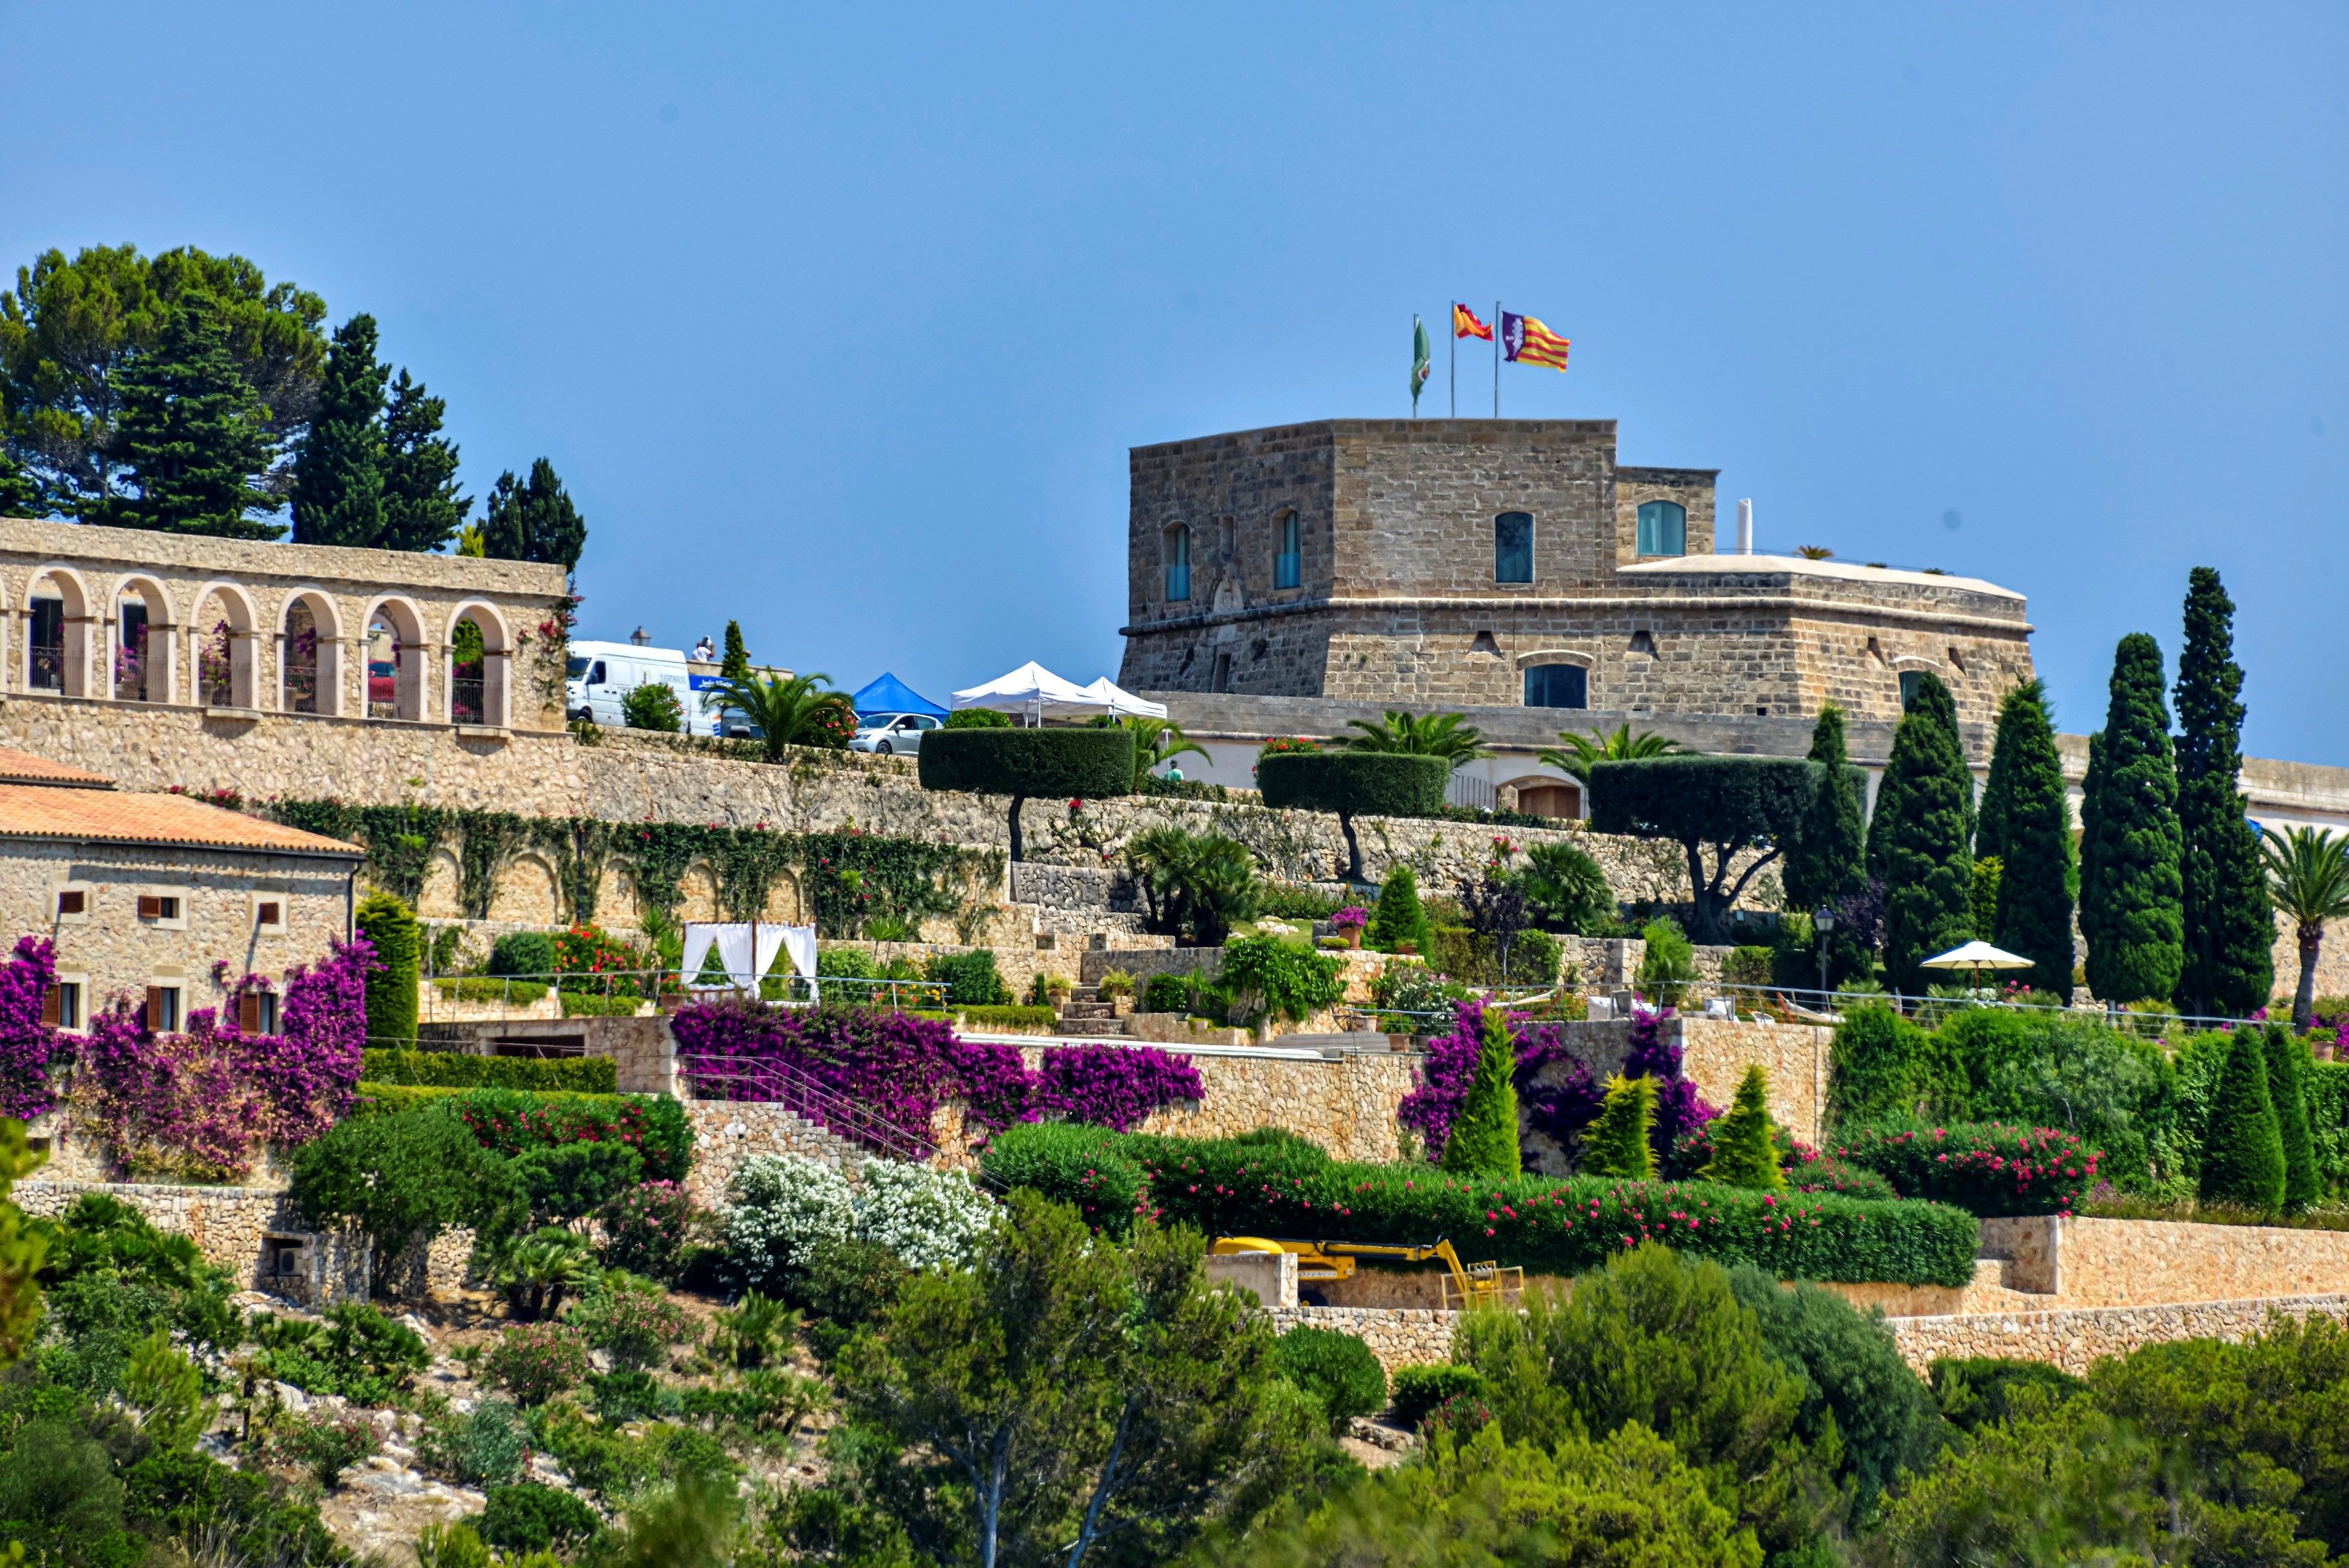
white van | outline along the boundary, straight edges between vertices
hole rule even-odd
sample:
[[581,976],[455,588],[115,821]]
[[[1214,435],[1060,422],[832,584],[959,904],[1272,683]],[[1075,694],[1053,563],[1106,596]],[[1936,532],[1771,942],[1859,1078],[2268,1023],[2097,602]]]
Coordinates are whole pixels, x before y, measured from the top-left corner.
[[684,651],[617,643],[574,640],[569,645],[565,705],[567,717],[589,719],[599,726],[625,727],[623,703],[628,692],[647,683],[668,686],[678,696],[687,734],[716,734],[716,720],[703,710],[701,696],[693,690]]

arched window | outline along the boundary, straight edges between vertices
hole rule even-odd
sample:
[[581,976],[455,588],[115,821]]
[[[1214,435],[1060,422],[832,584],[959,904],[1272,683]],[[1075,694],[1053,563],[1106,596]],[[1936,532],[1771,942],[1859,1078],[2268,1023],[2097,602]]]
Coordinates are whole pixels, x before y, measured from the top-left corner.
[[1899,671],[1899,677],[1901,704],[1904,712],[1912,707],[1921,689],[1924,672],[1913,669]]
[[1533,553],[1534,518],[1529,512],[1513,511],[1500,514],[1495,519],[1495,583],[1531,583],[1534,580]]
[[1576,664],[1533,665],[1524,670],[1524,705],[1528,707],[1579,709],[1588,707],[1588,669]]
[[1638,510],[1637,553],[1641,556],[1678,556],[1686,554],[1686,509],[1674,502],[1656,500],[1642,503]]
[[1275,588],[1297,588],[1301,583],[1301,525],[1296,511],[1282,512],[1279,521],[1279,546],[1275,565]]
[[1164,535],[1165,597],[1170,602],[1187,601],[1191,595],[1190,574],[1190,533],[1186,525],[1177,523],[1168,529]]

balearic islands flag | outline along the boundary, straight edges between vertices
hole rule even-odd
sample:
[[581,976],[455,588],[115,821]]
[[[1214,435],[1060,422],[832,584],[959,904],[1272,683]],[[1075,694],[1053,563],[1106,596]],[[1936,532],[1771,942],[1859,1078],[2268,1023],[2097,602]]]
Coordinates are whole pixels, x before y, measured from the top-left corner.
[[1454,307],[1454,329],[1455,338],[1473,337],[1491,342],[1494,335],[1493,328],[1479,319],[1466,305],[1455,304]]
[[1499,317],[1505,356],[1510,362],[1541,366],[1563,371],[1567,370],[1569,341],[1554,334],[1537,318],[1503,312]]

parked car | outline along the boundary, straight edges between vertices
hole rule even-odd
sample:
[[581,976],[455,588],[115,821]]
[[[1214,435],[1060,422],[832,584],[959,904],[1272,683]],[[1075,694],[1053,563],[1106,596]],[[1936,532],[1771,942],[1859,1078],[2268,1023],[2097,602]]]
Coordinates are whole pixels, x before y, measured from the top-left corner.
[[917,755],[922,734],[940,727],[940,719],[924,714],[875,714],[859,716],[859,727],[850,743],[853,749],[886,755],[895,753]]
[[570,643],[564,708],[569,718],[586,718],[602,727],[625,727],[623,703],[628,692],[646,684],[667,685],[675,691],[682,709],[687,733],[708,735],[720,733],[719,725],[705,710],[702,695],[692,688],[683,650],[648,648],[626,643],[576,641]]

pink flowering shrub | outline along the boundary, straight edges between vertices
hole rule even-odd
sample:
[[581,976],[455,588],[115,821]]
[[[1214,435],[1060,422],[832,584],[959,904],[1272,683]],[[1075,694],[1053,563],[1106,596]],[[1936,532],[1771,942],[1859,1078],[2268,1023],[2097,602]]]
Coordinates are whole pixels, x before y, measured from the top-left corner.
[[[1604,1087],[1568,1045],[1557,1023],[1512,1019],[1517,1058],[1512,1079],[1519,1099],[1522,1130],[1547,1137],[1569,1152],[1578,1147],[1579,1133],[1595,1119],[1604,1100]],[[1439,1161],[1452,1124],[1464,1101],[1475,1065],[1484,1015],[1483,1003],[1460,1003],[1454,1031],[1430,1040],[1421,1086],[1404,1097],[1398,1109],[1399,1122],[1422,1133],[1429,1161]],[[1676,1130],[1692,1114],[1701,1120],[1716,1114],[1680,1077],[1679,1052],[1666,1047],[1653,1064],[1671,1076],[1659,1086],[1658,1121],[1662,1126],[1671,1106]],[[1640,1076],[1627,1063],[1626,1073]]]
[[1966,1209],[1981,1217],[2071,1212],[2085,1191],[2096,1184],[2101,1154],[2067,1130],[1994,1123],[1857,1129],[1837,1137],[1828,1151],[1833,1157],[1882,1174],[1902,1197],[1930,1200]]
[[609,1265],[673,1284],[683,1274],[692,1249],[710,1241],[711,1219],[679,1182],[666,1181],[645,1181],[617,1196],[603,1212],[605,1239],[604,1259]]
[[1106,1126],[1121,1132],[1131,1130],[1154,1111],[1178,1101],[1204,1099],[1204,1087],[1198,1070],[1187,1061],[1155,1047],[1091,1044],[1044,1048],[1034,1101],[1037,1109],[1069,1120]]
[[208,1007],[191,1012],[185,1033],[158,1036],[148,1030],[143,1013],[123,999],[94,1015],[78,1052],[73,1095],[78,1119],[133,1171],[219,1180],[243,1176],[264,1143],[290,1148],[316,1137],[349,1109],[359,1073],[365,1033],[364,976],[374,965],[373,949],[363,937],[336,944],[327,962],[291,973],[280,1013],[280,1035],[248,1035]]
[[48,940],[27,935],[19,937],[11,958],[0,970],[0,1114],[25,1120],[47,1111],[55,1103],[47,1075],[57,1041],[57,1030],[41,1022],[44,997],[56,975],[54,950]]

